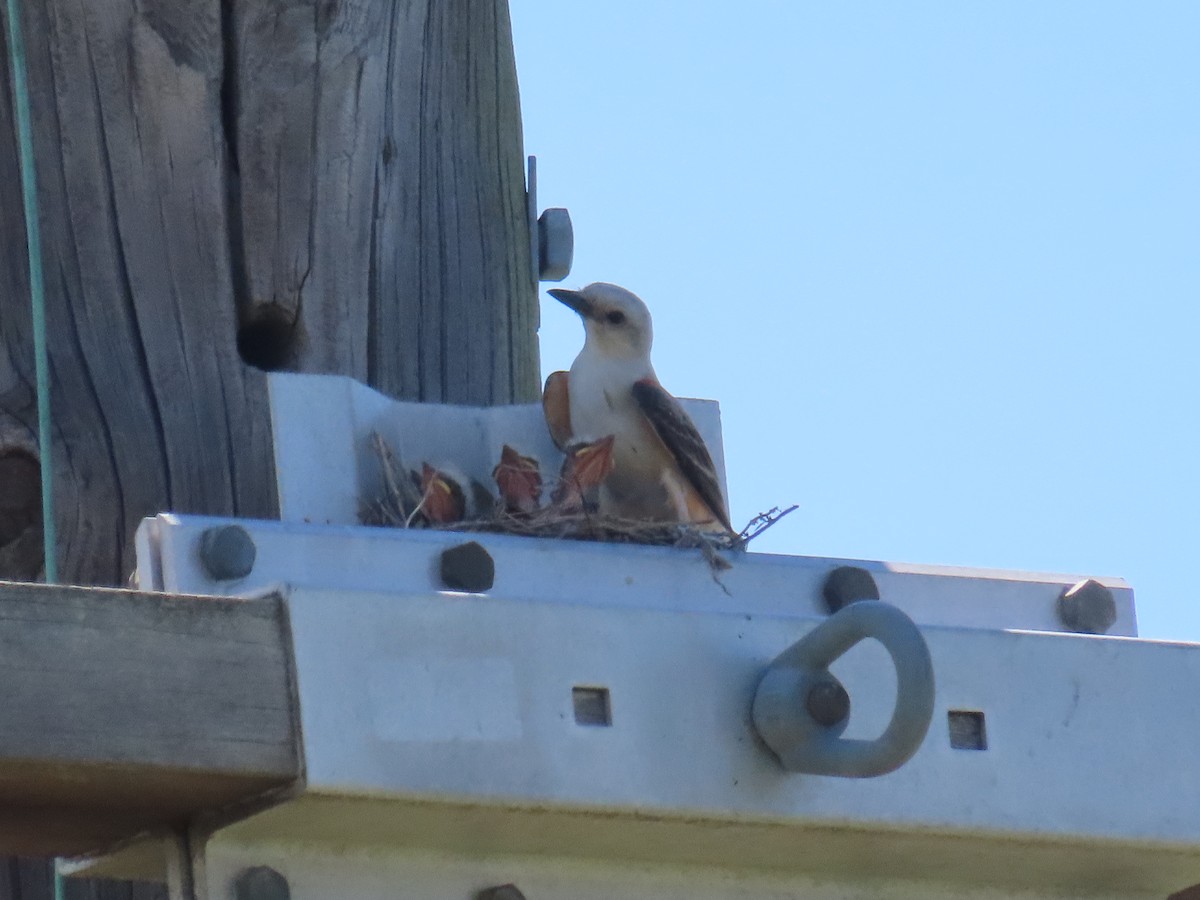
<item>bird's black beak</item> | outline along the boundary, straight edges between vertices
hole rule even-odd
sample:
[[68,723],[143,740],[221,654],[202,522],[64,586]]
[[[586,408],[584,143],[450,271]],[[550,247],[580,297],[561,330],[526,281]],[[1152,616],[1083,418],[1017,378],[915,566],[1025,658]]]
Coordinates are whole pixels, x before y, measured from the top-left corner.
[[556,299],[586,319],[592,317],[594,312],[594,304],[580,292],[566,289],[551,289],[547,292]]

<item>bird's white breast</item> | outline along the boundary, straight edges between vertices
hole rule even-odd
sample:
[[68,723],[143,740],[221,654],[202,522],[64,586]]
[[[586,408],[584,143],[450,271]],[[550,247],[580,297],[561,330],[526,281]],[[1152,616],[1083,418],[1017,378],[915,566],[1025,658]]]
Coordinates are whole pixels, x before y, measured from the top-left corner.
[[573,434],[577,440],[590,442],[614,434],[619,444],[631,439],[638,426],[641,414],[632,395],[632,386],[638,380],[653,374],[649,365],[625,360],[616,360],[590,353],[585,349],[576,359],[571,368],[569,378],[570,415]]
[[602,512],[619,517],[652,520],[670,520],[674,512],[663,479],[670,466],[669,455],[649,424],[632,393],[634,382],[655,375],[649,361],[617,359],[591,353],[586,346],[572,365],[568,385],[571,426],[575,441],[591,442],[613,434],[613,470],[602,488],[600,500]]

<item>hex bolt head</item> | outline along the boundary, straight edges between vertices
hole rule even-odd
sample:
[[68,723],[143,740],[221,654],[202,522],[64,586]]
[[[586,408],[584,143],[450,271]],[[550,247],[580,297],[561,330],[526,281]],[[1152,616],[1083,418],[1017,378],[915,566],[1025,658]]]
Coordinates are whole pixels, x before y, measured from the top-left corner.
[[242,526],[230,524],[206,529],[201,536],[199,548],[200,560],[206,572],[212,580],[222,581],[233,580],[245,577],[252,571],[256,558],[256,548],[252,538]]
[[880,593],[872,575],[863,568],[851,566],[842,566],[832,570],[826,578],[822,588],[823,597],[830,613],[836,613],[846,606],[859,600],[880,600]]
[[474,593],[481,593],[490,590],[494,583],[495,572],[494,561],[486,549],[474,540],[442,551],[440,562],[440,576],[443,584],[447,589]]
[[1065,590],[1057,600],[1057,611],[1060,619],[1065,626],[1072,631],[1080,633],[1105,634],[1115,622],[1117,615],[1115,600],[1111,590],[1092,579],[1086,579]]
[[538,277],[540,281],[558,282],[564,280],[570,272],[573,260],[573,247],[574,243],[573,228],[568,210],[561,208],[549,208],[543,211],[537,222],[539,253],[539,270]]
[[827,680],[821,681],[811,687],[806,698],[806,708],[812,719],[824,727],[833,727],[846,720],[850,711],[850,697],[840,682],[831,677]]
[[526,900],[525,896],[514,884],[507,884],[488,888],[479,891],[475,896],[475,900]]
[[234,900],[290,900],[290,889],[286,878],[275,869],[265,866],[258,866],[245,869],[236,877],[234,884]]

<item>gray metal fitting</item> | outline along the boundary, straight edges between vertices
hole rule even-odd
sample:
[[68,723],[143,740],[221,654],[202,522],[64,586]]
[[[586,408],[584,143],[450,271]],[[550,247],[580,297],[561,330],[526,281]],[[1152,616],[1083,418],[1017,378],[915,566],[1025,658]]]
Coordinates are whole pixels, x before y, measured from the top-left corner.
[[822,593],[829,612],[835,613],[851,603],[862,600],[880,600],[881,596],[873,576],[864,568],[853,566],[840,566],[830,572],[823,583]]
[[249,533],[241,525],[230,524],[209,528],[202,533],[199,544],[199,557],[203,567],[210,578],[217,581],[227,581],[245,577],[252,571],[256,558],[256,547]]
[[1117,613],[1115,600],[1110,590],[1093,579],[1086,579],[1065,590],[1057,602],[1057,611],[1060,619],[1066,627],[1074,632],[1096,634],[1104,634],[1111,628],[1116,619]]
[[245,869],[236,877],[234,884],[234,900],[290,900],[290,889],[286,878],[275,869],[265,866],[258,866]]
[[538,215],[537,186],[537,158],[532,155],[528,157],[527,186],[527,219],[530,231],[530,250],[534,282],[549,281],[558,282],[564,280],[570,272],[573,260],[573,228],[568,210],[561,208],[550,208]]
[[849,693],[839,681],[831,676],[829,680],[817,682],[809,689],[805,704],[808,713],[816,722],[826,727],[834,727],[849,719],[850,707]]
[[568,210],[564,208],[549,208],[543,211],[537,222],[539,249],[539,281],[562,282],[569,274],[572,266],[574,240],[572,223]]
[[[847,777],[872,777],[892,772],[911,758],[925,738],[932,716],[934,700],[934,676],[928,647],[916,625],[898,608],[879,601],[863,600],[854,602],[828,618],[777,657],[768,668],[756,690],[752,708],[752,721],[759,735],[788,771]],[[879,739],[867,741],[840,738],[848,722],[849,696],[844,703],[847,715],[842,716],[836,689],[842,687],[827,669],[838,658],[866,637],[878,640],[891,657],[897,676],[897,699],[891,720]]]
[[444,586],[451,590],[475,593],[481,593],[490,590],[494,583],[495,571],[494,561],[485,548],[477,542],[471,541],[447,549],[442,552],[440,560],[440,577]]
[[475,900],[526,900],[525,896],[513,883],[499,886],[487,888],[480,891],[475,895]]

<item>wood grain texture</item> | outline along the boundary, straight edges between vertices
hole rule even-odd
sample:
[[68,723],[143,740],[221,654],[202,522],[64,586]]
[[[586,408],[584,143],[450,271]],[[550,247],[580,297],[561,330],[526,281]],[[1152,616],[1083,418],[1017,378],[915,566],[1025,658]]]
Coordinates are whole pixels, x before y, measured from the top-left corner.
[[536,304],[524,204],[524,165],[515,64],[506,0],[303,0],[265,0],[233,5],[230,67],[241,86],[230,108],[236,181],[232,216],[242,237],[237,284],[244,319],[271,311],[294,323],[295,369],[351,375],[396,398],[481,404],[529,401],[537,397]]
[[390,85],[420,85],[419,90],[391,90],[386,97],[372,264],[372,323],[369,380],[394,396],[465,403],[534,402],[539,395],[540,379],[535,336],[538,310],[529,254],[520,247],[530,239],[525,220],[519,101],[506,0],[445,0],[394,5],[388,32],[387,78]]
[[[267,516],[276,508],[271,472],[264,375],[241,364],[235,348],[236,326],[223,195],[225,159],[220,100],[222,57],[219,8],[214,0],[180,4],[66,1],[23,5],[38,156],[52,384],[60,571],[65,581],[89,584],[120,584],[133,566],[130,538],[140,518],[164,510]],[[0,427],[35,429],[24,229],[16,196],[7,57],[0,66],[0,181],[7,185],[0,207],[5,247],[0,282],[10,288],[0,300]]]
[[[268,316],[288,338],[283,368],[352,375],[398,398],[487,404],[531,401],[537,395],[536,296],[528,249],[519,104],[506,0],[43,0],[20,4],[28,55],[46,275],[54,447],[37,446],[28,280],[7,42],[0,42],[0,454],[52,455],[55,472],[60,575],[68,583],[121,585],[133,567],[132,532],[143,517],[164,511],[268,518],[277,513],[264,376],[238,356],[239,330]],[[34,578],[42,568],[40,517],[15,526],[30,467],[8,465],[0,491],[11,499],[0,559],[0,578]],[[41,864],[9,864],[11,898],[46,898]],[[71,884],[69,896],[126,897],[132,887]],[[3,805],[19,820],[34,813],[8,794]]]
[[[399,398],[486,404],[533,400],[537,396],[536,303],[524,209],[523,156],[515,69],[506,0],[54,0],[23,5],[33,100],[46,275],[62,578],[74,583],[119,584],[133,567],[129,538],[141,517],[163,511],[269,517],[276,512],[264,378],[237,355],[238,327],[272,316],[292,343],[284,368],[351,375]],[[8,58],[0,69],[0,434],[33,435],[35,425],[30,317]]]
[[0,851],[75,855],[101,848],[151,828],[179,827],[203,813],[216,811],[294,783],[300,777],[299,720],[295,704],[288,626],[282,599],[244,601],[0,582],[0,721]]
[[[40,900],[53,897],[51,860],[39,858],[9,858],[0,860],[0,900]],[[168,900],[166,886],[145,882],[119,882],[112,880],[88,880],[68,879],[64,886],[65,900]]]
[[[11,858],[0,861],[0,900],[27,900],[52,896],[52,868],[49,860],[26,858],[19,859]],[[65,883],[65,900],[167,900],[166,889],[161,885],[145,883],[119,883],[112,881],[95,881],[85,882],[72,879]]]

